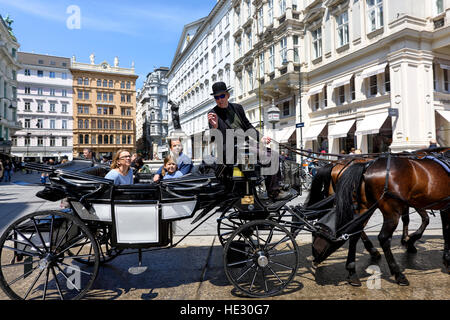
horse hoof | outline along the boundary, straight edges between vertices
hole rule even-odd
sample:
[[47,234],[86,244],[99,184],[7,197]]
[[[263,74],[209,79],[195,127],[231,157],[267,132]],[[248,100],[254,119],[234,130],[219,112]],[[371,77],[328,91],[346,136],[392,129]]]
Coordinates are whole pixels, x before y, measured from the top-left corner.
[[372,262],[376,262],[380,260],[381,259],[381,255],[376,249],[374,250],[370,253]]
[[396,280],[398,285],[403,286],[409,286],[409,282],[406,277],[402,274],[399,274],[395,276]]
[[361,287],[361,282],[356,274],[352,275],[349,275],[347,278],[347,282],[352,286],[357,287]]
[[407,246],[407,253],[413,254],[417,253],[417,249],[413,246]]

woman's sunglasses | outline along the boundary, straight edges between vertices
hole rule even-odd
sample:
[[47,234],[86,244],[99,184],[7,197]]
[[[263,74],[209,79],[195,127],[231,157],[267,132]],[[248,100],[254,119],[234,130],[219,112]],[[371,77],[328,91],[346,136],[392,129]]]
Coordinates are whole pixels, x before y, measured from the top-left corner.
[[226,94],[220,94],[222,95],[214,96],[215,100],[217,100],[222,99],[226,97]]

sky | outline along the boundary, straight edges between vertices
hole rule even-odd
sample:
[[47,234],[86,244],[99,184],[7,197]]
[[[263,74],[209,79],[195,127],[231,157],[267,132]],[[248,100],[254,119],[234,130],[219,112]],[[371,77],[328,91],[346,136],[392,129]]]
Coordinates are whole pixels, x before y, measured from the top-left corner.
[[216,3],[216,0],[140,0],[132,1],[102,0],[94,1],[60,0],[56,1],[44,0],[0,0],[0,13],[4,19],[8,13],[13,22],[12,27],[20,45],[19,51],[67,57],[71,58],[74,54],[78,62],[90,63],[89,55],[94,52],[96,64],[106,61],[113,66],[115,56],[119,57],[119,66],[129,68],[134,60],[136,73],[139,77],[136,85],[137,89],[141,88],[147,74],[159,67],[170,67],[174,55],[184,26],[185,25],[208,15]]

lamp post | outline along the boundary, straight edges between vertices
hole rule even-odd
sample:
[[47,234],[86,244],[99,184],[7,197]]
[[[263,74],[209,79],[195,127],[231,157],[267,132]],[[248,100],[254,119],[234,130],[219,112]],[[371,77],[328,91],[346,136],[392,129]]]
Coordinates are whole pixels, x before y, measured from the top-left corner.
[[[303,149],[303,138],[302,131],[303,127],[302,114],[302,109],[301,98],[302,100],[301,94],[302,88],[301,75],[301,64],[299,64],[299,72],[298,70],[299,77],[298,81],[299,87],[298,97],[299,101],[299,111],[300,139],[300,149]],[[282,63],[283,65],[287,65],[288,64],[287,57],[285,56]],[[301,166],[303,166],[303,156],[304,155],[300,154],[300,158]],[[294,50],[295,49],[291,48],[286,50],[286,54],[287,56],[287,52],[291,50],[294,51]]]

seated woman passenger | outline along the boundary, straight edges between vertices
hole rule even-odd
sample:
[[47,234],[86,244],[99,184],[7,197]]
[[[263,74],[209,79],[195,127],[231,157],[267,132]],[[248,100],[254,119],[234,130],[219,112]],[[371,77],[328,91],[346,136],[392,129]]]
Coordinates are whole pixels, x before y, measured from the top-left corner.
[[122,149],[121,148],[114,156],[112,160],[111,169],[105,177],[107,179],[113,180],[115,185],[128,185],[133,184],[133,171],[131,168],[131,155],[129,151]]
[[165,158],[164,162],[164,166],[162,170],[163,181],[164,180],[173,178],[177,178],[183,176],[183,174],[178,170],[177,169],[177,165],[173,157],[169,156]]

